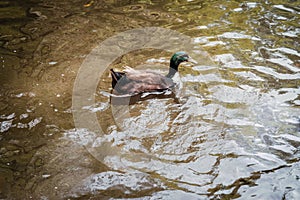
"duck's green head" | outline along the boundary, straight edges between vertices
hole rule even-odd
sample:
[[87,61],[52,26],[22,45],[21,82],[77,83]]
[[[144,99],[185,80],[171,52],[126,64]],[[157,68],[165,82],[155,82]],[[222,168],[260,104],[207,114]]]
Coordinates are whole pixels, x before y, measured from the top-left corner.
[[171,57],[170,62],[170,67],[175,70],[178,71],[178,66],[181,64],[179,63],[186,62],[190,62],[196,64],[197,64],[197,62],[189,56],[186,52],[180,51],[181,52],[177,52]]

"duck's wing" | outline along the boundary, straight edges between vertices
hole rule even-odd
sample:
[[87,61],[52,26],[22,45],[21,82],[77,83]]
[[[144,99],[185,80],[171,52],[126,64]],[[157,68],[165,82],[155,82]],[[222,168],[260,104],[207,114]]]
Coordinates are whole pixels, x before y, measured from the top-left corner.
[[174,86],[174,81],[173,83],[172,79],[166,77],[156,72],[145,70],[136,70],[130,67],[125,67],[125,70],[122,72],[115,72],[111,69],[112,77],[112,88],[119,93],[126,94],[124,93],[131,94],[137,94],[139,93],[155,91],[168,89]]
[[174,84],[172,80],[156,72],[148,70],[136,70],[130,67],[128,67],[126,66],[124,71],[126,75],[126,78],[132,81],[137,82],[138,82],[150,85],[158,85],[155,87],[160,87],[160,89],[164,89],[169,88]]

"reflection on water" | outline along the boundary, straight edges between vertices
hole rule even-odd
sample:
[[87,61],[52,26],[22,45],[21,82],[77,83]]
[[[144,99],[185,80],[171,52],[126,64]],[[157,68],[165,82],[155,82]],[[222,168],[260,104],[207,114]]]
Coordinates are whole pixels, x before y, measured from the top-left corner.
[[[0,119],[0,199],[64,199],[124,199],[128,198],[147,199],[217,199],[230,198],[251,199],[300,199],[299,187],[300,107],[299,16],[300,8],[296,1],[256,2],[163,1],[80,1],[69,2],[39,0],[22,2],[16,1],[1,2],[1,9]],[[176,97],[145,99],[129,106],[129,114],[123,105],[110,105],[110,78],[107,72],[102,76],[96,94],[97,101],[81,109],[97,114],[99,122],[106,135],[101,137],[86,129],[74,128],[71,107],[73,83],[80,65],[88,53],[105,39],[119,32],[145,26],[159,26],[176,30],[193,38],[195,49],[202,47],[211,56],[198,65],[181,67],[180,71],[183,87]],[[143,67],[149,66],[164,73],[171,53],[154,50],[142,50],[125,55],[114,63],[114,68],[126,65]],[[192,51],[200,57],[201,51]]]

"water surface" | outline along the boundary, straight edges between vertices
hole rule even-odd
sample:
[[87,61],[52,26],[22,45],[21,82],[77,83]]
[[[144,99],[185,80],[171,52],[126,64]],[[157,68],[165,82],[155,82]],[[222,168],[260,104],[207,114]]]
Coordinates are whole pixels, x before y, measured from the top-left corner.
[[[57,1],[29,0],[21,3],[17,1],[2,1],[0,8],[1,12],[0,119],[0,198],[5,199],[163,199],[300,199],[299,193],[300,99],[299,6],[298,1],[251,2],[225,1],[80,1],[65,2]],[[208,53],[207,60],[193,66],[181,66],[180,73],[183,86],[176,98],[154,98],[141,101],[129,106],[129,113],[124,113],[124,106],[111,104],[108,94],[111,89],[109,71],[103,74],[95,95],[96,101],[81,109],[97,114],[104,136],[79,127],[75,129],[72,112],[72,91],[74,82],[80,66],[88,54],[104,40],[122,31],[149,26],[156,26],[175,30],[193,38],[195,48],[191,51],[197,60],[201,54],[194,49],[201,49]],[[126,54],[114,62],[111,67],[121,68],[126,65],[139,68],[148,67],[166,73],[171,52],[149,49],[145,49]]]

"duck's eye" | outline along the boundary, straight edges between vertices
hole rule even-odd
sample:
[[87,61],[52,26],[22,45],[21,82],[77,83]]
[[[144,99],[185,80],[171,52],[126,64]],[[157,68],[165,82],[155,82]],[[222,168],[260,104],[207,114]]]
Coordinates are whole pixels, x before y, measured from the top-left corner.
[[186,54],[182,55],[181,57],[186,60],[187,59],[190,57]]
[[179,59],[183,61],[188,61],[189,57],[187,56],[183,56]]

